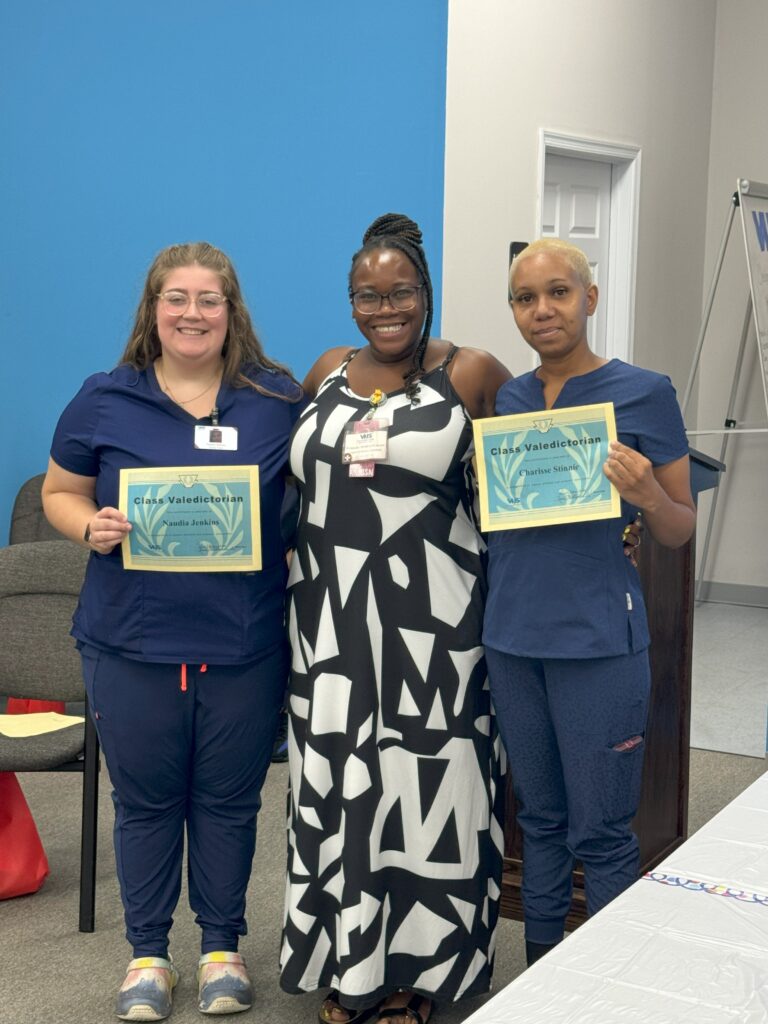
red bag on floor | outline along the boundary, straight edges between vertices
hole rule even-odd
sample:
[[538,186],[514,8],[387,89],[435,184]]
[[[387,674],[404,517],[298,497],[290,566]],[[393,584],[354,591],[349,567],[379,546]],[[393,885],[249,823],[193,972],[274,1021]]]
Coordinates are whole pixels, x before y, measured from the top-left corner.
[[48,701],[33,699],[7,698],[6,714],[40,713],[47,712],[57,712],[63,714],[65,711],[65,703],[58,701]]
[[48,862],[33,818],[20,785],[14,773],[0,771],[0,900],[35,892],[40,889],[49,872]]

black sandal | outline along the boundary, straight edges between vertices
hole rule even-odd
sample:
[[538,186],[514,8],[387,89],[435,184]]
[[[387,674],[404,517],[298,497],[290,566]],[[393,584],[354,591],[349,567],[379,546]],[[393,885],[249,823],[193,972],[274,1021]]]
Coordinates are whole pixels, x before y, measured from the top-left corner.
[[[376,1006],[367,1007],[356,1011],[346,1007],[339,1001],[339,995],[338,991],[332,989],[325,998],[318,1012],[318,1017],[320,1024],[361,1024],[371,1016],[376,1010]],[[340,1021],[329,1015],[335,1007],[349,1015],[346,1021]],[[324,1009],[327,1003],[333,1004],[329,1009],[328,1014],[324,1013]]]
[[[405,1016],[412,1020],[416,1024],[426,1024],[432,1018],[434,1006],[433,1001],[428,997],[415,993],[406,1005],[399,1007],[392,1007],[380,1009],[378,1020],[380,1021],[399,1016]],[[429,1011],[427,1017],[423,1017],[419,1008],[425,999],[429,1004]]]

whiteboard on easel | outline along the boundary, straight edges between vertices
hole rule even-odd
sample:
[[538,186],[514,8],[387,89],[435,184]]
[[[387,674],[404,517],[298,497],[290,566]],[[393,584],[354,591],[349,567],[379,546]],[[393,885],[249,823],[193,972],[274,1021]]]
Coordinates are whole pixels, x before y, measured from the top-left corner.
[[768,416],[768,185],[744,179],[739,179],[739,203],[747,260],[753,311],[766,411]]

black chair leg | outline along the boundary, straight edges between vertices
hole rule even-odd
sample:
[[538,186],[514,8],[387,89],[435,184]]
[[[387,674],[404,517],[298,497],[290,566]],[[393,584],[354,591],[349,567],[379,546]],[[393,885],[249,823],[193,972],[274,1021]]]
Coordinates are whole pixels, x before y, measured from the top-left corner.
[[99,743],[96,729],[86,703],[83,785],[83,809],[82,818],[79,928],[80,932],[93,932],[95,927],[95,891],[96,869],[99,765]]

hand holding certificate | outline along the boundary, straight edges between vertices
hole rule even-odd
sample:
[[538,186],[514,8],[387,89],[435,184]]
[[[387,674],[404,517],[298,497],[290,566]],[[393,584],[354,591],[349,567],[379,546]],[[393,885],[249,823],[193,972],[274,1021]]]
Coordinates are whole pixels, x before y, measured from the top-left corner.
[[619,493],[602,472],[609,444],[617,438],[613,402],[541,411],[475,420],[473,424],[479,484],[481,530],[486,531],[520,528],[617,517],[621,514]]
[[120,470],[120,508],[133,527],[122,543],[123,563],[125,569],[183,572],[253,571],[261,569],[261,558],[258,466],[192,467],[144,468]]

